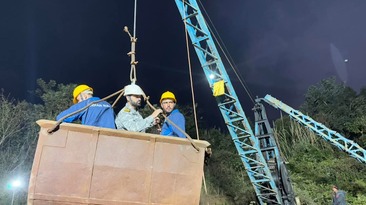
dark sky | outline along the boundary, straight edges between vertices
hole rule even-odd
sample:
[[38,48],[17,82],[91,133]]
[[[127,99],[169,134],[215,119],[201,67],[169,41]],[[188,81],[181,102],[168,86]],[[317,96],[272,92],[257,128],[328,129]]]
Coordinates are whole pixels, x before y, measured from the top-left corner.
[[[302,104],[307,88],[325,78],[335,76],[357,91],[366,84],[364,81],[366,60],[366,0],[304,0],[300,1],[248,0],[201,0],[243,78],[254,97],[270,94],[295,108]],[[129,37],[122,30],[125,25],[133,30],[133,12],[134,0],[16,0],[0,2],[0,87],[17,99],[31,99],[27,91],[36,89],[36,79],[41,78],[47,81],[53,79],[60,83],[84,83],[94,87],[96,97],[105,97],[129,84],[130,60],[126,53],[130,51]],[[137,82],[151,98],[152,103],[158,103],[160,94],[166,90],[171,90],[177,95],[178,103],[186,104],[191,103],[189,79],[185,44],[184,27],[174,1],[161,1],[139,0],[137,14],[137,59],[139,63],[137,67]],[[193,66],[196,100],[201,107],[212,107],[217,115],[216,102],[212,97],[205,78],[194,52],[191,47],[191,57]],[[236,77],[232,74],[233,83],[245,109],[250,110],[253,106],[244,90],[238,83]]]

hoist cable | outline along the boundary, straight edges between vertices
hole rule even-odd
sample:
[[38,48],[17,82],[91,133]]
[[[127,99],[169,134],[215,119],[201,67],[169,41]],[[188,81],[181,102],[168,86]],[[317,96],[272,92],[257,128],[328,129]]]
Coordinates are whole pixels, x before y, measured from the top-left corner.
[[136,64],[139,62],[135,61],[135,56],[136,52],[135,52],[137,37],[136,39],[136,35],[137,9],[137,0],[135,0],[134,7],[134,14],[133,31],[133,35],[132,37],[128,30],[128,29],[125,25],[124,30],[130,36],[131,44],[131,50],[128,54],[131,58],[131,63],[130,61],[131,67],[130,76],[131,84],[135,84],[136,80],[137,82],[136,71]]
[[[161,114],[164,118],[167,121],[176,128],[182,133],[184,134],[186,138],[190,141],[191,144],[198,153],[200,150],[200,148],[199,148],[191,137],[177,125],[168,118],[167,115],[163,114]],[[145,99],[144,99],[149,106],[149,107],[155,111],[156,109],[149,101],[149,97],[145,97]]]
[[134,7],[134,22],[133,35],[134,39],[136,36],[136,26],[137,12],[137,0],[135,0]]
[[[193,80],[192,69],[190,55],[189,43],[187,25],[187,20],[186,15],[185,17],[186,12],[184,12],[183,19],[184,19],[185,37],[186,42],[187,58],[189,70],[190,81],[192,100],[193,108],[193,112],[195,124],[197,138],[198,140],[200,139],[199,134],[198,122],[197,118],[196,107],[194,91]],[[206,181],[204,171],[202,176],[205,193],[208,194]],[[186,0],[183,0],[183,10],[185,9],[184,6],[186,2]]]
[[120,99],[123,95],[124,93],[124,89],[123,92],[120,93],[112,105],[112,107],[113,109],[116,104]]
[[[193,79],[191,61],[190,57],[189,40],[187,26],[187,22],[186,15],[185,17],[186,12],[184,12],[183,19],[185,30],[186,49],[187,53],[188,68],[189,70],[190,83],[192,99],[193,112],[195,124],[197,138],[199,141],[200,137],[199,136],[197,115],[196,110],[195,96],[193,83]],[[184,7],[184,3],[183,5],[183,9],[185,9]],[[186,2],[185,0],[182,1]]]
[[[243,78],[238,72],[236,68],[237,67],[234,62],[224,43],[214,25],[210,18],[201,1],[198,1],[200,4],[206,16],[213,28],[213,31],[211,28],[206,21],[207,26],[211,32],[211,33],[218,45],[220,49],[224,55],[227,61],[230,65],[236,76],[252,102],[255,104],[254,98],[252,96],[251,92]],[[215,33],[217,33],[218,39],[215,34]],[[223,46],[219,43],[222,42]],[[224,46],[224,50],[223,48]]]

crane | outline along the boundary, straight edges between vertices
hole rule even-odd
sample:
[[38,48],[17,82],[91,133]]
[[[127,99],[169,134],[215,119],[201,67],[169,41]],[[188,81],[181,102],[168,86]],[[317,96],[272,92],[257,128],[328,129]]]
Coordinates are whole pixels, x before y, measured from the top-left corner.
[[263,99],[258,99],[258,101],[262,101],[262,100],[266,102],[272,106],[285,112],[293,119],[297,122],[313,131],[315,133],[320,136],[325,140],[329,142],[333,145],[349,154],[352,157],[356,159],[361,162],[366,163],[366,150],[359,145],[353,141],[348,139],[337,132],[328,128],[324,125],[316,121],[310,117],[297,110],[296,110],[270,95],[266,95]]
[[260,149],[264,157],[277,185],[282,198],[284,204],[296,204],[296,199],[285,163],[282,159],[278,146],[275,139],[274,134],[269,122],[264,105],[259,101],[261,100],[256,99],[256,103],[253,109],[255,117],[255,122],[254,126],[255,130],[255,135],[259,141]]
[[361,162],[366,163],[366,150],[353,141],[348,139],[337,132],[328,128],[322,124],[314,120],[310,117],[291,107],[268,94],[263,98],[257,98],[256,103],[253,109],[255,116],[255,135],[258,139],[260,148],[275,179],[276,184],[278,184],[279,190],[281,192],[284,203],[295,204],[295,197],[285,164],[280,155],[280,153],[274,137],[272,129],[269,123],[264,105],[260,102],[264,102],[286,113],[297,122],[315,133],[338,148],[348,153],[352,157]]
[[254,188],[258,200],[260,204],[290,204],[287,199],[290,197],[285,196],[279,187],[278,180],[274,179],[280,177],[272,175],[279,173],[271,171],[260,147],[260,141],[255,135],[250,125],[240,102],[222,61],[211,34],[196,0],[174,0],[182,18],[186,29],[199,60],[210,87],[216,99],[219,109],[231,136],[249,178]]

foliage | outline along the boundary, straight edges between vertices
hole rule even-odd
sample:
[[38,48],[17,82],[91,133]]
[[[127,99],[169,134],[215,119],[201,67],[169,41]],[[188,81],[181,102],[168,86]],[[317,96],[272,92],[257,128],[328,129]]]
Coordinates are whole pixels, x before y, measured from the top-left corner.
[[223,134],[220,130],[214,129],[205,130],[201,133],[202,139],[209,141],[212,145],[213,153],[212,157],[209,160],[208,164],[205,168],[206,177],[209,182],[215,186],[208,192],[218,193],[222,195],[226,196],[229,201],[228,204],[248,204],[252,201],[255,201],[255,194],[253,189],[246,174],[244,167],[238,155],[230,136]]
[[327,150],[324,148],[329,148],[329,144],[325,141],[320,139],[317,135],[307,128],[298,124],[298,123],[294,121],[289,117],[287,116],[279,119],[275,122],[275,126],[274,133],[280,149],[283,154],[285,158],[292,157],[294,148],[295,147],[301,145],[306,145],[308,144],[313,147],[318,147],[322,150]]
[[362,199],[361,195],[365,192],[365,187],[366,177],[364,174],[366,170],[365,166],[341,151],[334,148],[323,140],[293,121],[286,123],[286,127],[281,126],[284,119],[279,119],[276,123],[275,133],[280,143],[280,148],[288,163],[287,167],[291,172],[291,179],[294,185],[295,193],[300,197],[302,204],[329,204],[331,199],[331,185],[335,184],[347,191],[349,200],[355,202]]
[[[327,204],[331,203],[331,193],[330,188],[332,184],[336,184],[347,192],[348,202],[352,202],[352,204],[362,204],[366,177],[364,174],[366,170],[365,166],[329,144],[319,136],[317,136],[309,130],[293,121],[288,117],[284,117],[276,121],[275,134],[279,143],[280,150],[289,163],[288,167],[291,172],[291,178],[295,188],[295,192],[302,200],[302,204]],[[364,94],[356,95],[355,92],[344,86],[336,83],[335,79],[327,79],[322,81],[319,85],[311,87],[306,95],[306,100],[302,107],[307,113],[311,113],[313,118],[334,130],[341,130],[345,133],[349,133],[354,139],[361,141],[360,136],[363,136],[364,128],[364,107],[366,104]]]
[[[1,115],[0,122],[0,204],[8,204],[5,202],[10,200],[10,190],[6,190],[7,184],[13,179],[18,178],[23,181],[27,181],[33,157],[34,148],[36,143],[35,119],[37,118],[37,106],[32,105],[24,101],[20,102],[13,99],[1,93],[0,96],[0,111]],[[23,192],[17,195],[17,199],[20,195],[20,201],[24,201],[27,186],[22,187]]]
[[57,84],[55,80],[50,80],[48,83],[41,79],[37,79],[37,83],[39,87],[35,92],[41,99],[43,101],[43,105],[41,106],[43,109],[41,113],[42,114],[42,118],[49,119],[55,119],[57,114],[64,110],[70,106],[72,105],[72,96],[73,90],[76,86],[76,84],[70,84],[66,85],[62,84]]
[[348,198],[347,199],[348,203],[354,205],[365,205],[366,203],[366,196],[361,194],[357,195],[356,197]]
[[35,92],[43,102],[41,105],[33,104],[23,101],[19,102],[1,93],[0,96],[0,114],[1,112],[0,124],[0,204],[10,204],[10,190],[6,190],[6,184],[13,178],[21,178],[24,184],[21,191],[16,196],[16,202],[22,204],[26,204],[27,183],[29,180],[29,173],[30,173],[37,141],[37,134],[39,129],[35,122],[39,119],[43,118],[48,119],[55,119],[56,114],[68,107],[71,101],[70,93],[75,85],[68,85],[58,84],[54,81],[46,82],[39,78],[37,81],[39,87]]
[[310,86],[305,96],[305,101],[301,107],[304,112],[305,113],[311,116],[317,121],[336,131],[337,131],[348,137],[348,138],[360,143],[362,145],[366,145],[364,140],[366,128],[366,92],[364,89],[358,94],[350,88],[340,83],[334,78],[325,79],[316,85]]

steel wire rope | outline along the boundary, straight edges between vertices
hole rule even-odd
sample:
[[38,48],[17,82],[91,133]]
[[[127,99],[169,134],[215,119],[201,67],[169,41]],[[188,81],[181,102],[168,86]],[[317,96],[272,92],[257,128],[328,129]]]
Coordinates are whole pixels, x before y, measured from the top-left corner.
[[189,71],[190,83],[192,99],[193,112],[195,124],[196,131],[196,135],[198,140],[200,139],[199,135],[199,131],[197,116],[195,99],[195,95],[193,81],[192,69],[190,56],[190,52],[188,34],[187,25],[186,21],[185,12],[184,13],[184,18],[183,16],[184,21],[185,33],[186,49],[187,53],[188,69]]
[[[184,13],[183,18],[184,25],[185,31],[185,39],[186,43],[187,57],[189,73],[191,90],[192,100],[193,112],[195,124],[196,131],[196,135],[198,140],[200,139],[199,134],[198,122],[197,118],[196,107],[194,91],[193,80],[192,69],[190,55],[189,43],[187,25],[186,12],[182,12]],[[202,176],[204,187],[205,193],[208,194],[204,171]],[[186,0],[183,0],[182,8],[183,10],[185,9],[184,7]]]
[[130,76],[131,84],[135,84],[136,80],[137,82],[136,70],[136,66],[138,62],[138,61],[135,60],[135,56],[136,52],[135,51],[137,39],[136,36],[137,12],[137,0],[135,0],[134,3],[134,14],[133,31],[133,35],[130,34],[127,26],[124,27],[124,31],[129,35],[131,43],[131,50],[128,54],[131,58],[130,65],[131,63],[131,67]]
[[[137,40],[136,35],[136,26],[137,0],[135,0],[134,9],[134,23],[133,36],[129,33],[128,29],[125,25],[124,30],[130,37],[131,41],[131,50],[128,54],[131,58],[131,69],[130,76],[131,84],[133,84],[137,81],[136,72],[136,64],[138,63],[135,59],[135,45]],[[197,152],[198,151],[200,150],[191,137],[178,126],[169,119],[168,119],[166,115],[162,114],[165,120],[166,120],[170,123],[185,135]],[[143,97],[146,102],[149,106],[149,107],[155,111],[156,109],[149,101],[149,97],[144,93]]]
[[[236,70],[237,70],[237,67],[230,54],[228,51],[228,50],[220,36],[216,28],[210,18],[202,3],[199,0],[199,2],[205,13],[210,23],[211,25],[212,23],[213,31],[209,25],[207,25],[212,34],[220,48],[226,59],[230,65],[238,79],[242,86],[244,88],[252,102],[254,103],[254,101],[251,92],[249,88],[244,80],[242,80],[242,77],[240,73],[238,74]],[[279,151],[280,156],[285,160],[285,164],[287,160],[285,156],[280,147],[280,146],[277,146]],[[274,136],[274,139],[277,144],[278,145],[279,145],[279,142],[277,136]],[[220,42],[217,39],[214,32],[213,32],[214,30],[217,34],[220,41]],[[225,51],[224,51],[220,43],[221,42],[222,42]],[[282,113],[280,110],[281,120],[282,118]],[[225,52],[226,51],[228,53],[228,57]]]
[[[199,148],[191,137],[177,125],[168,118],[167,115],[163,114],[161,114],[164,118],[166,120],[175,127],[181,132],[185,135],[192,145],[196,150],[197,151],[199,152],[200,150]],[[155,111],[156,109],[149,101],[149,97],[146,97],[145,99],[146,103],[150,106],[149,107]]]
[[[212,21],[205,8],[200,0],[198,0],[206,16],[213,28],[213,31],[210,26],[206,21],[207,26],[211,32],[212,35],[216,41],[221,51],[224,55],[227,61],[230,65],[236,76],[252,102],[254,103],[255,102],[254,98],[253,98],[250,90],[246,83],[242,78],[241,74],[237,72],[237,67],[229,52],[215,27]],[[218,38],[216,37],[215,32],[217,33]],[[219,43],[222,42],[223,46]]]
[[[129,35],[131,42],[131,50],[128,54],[131,58],[131,63],[130,61],[131,66],[130,77],[131,83],[135,83],[137,79],[136,74],[136,69],[135,65],[138,63],[135,59],[135,44],[137,40],[136,35],[136,18],[137,4],[137,0],[135,0],[134,7],[134,25],[133,36],[129,33],[128,28],[127,26],[124,27],[124,31]],[[48,133],[51,133],[55,131],[57,127],[61,124],[64,119],[78,113],[83,111],[90,107],[92,105],[108,99],[118,94],[120,94],[119,95],[112,105],[113,108],[123,94],[124,92],[124,88],[106,97],[96,101],[94,101],[88,104],[84,107],[69,114],[65,116],[58,120],[54,126],[53,128],[48,129]]]
[[50,133],[54,132],[58,126],[62,123],[63,120],[69,117],[87,109],[88,108],[92,105],[98,103],[102,101],[104,101],[116,95],[124,92],[124,88],[114,93],[96,101],[94,101],[88,104],[84,107],[69,114],[59,119],[52,128],[48,129],[47,132]]

